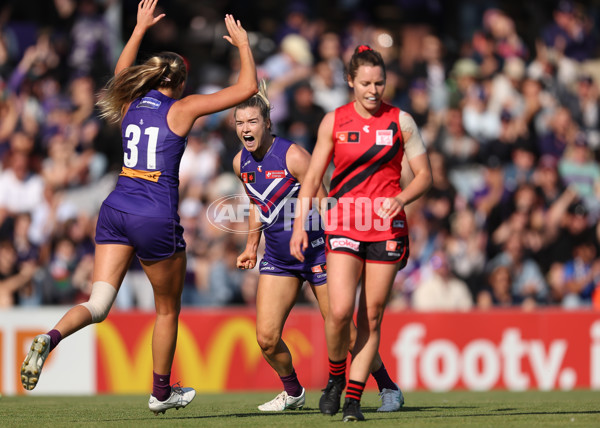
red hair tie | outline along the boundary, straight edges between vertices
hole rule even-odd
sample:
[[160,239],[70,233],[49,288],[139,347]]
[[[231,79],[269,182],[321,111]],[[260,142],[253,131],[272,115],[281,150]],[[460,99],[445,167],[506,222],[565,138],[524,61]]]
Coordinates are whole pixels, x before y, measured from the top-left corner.
[[358,53],[361,53],[365,51],[370,51],[373,49],[370,46],[366,45],[360,45],[358,48]]

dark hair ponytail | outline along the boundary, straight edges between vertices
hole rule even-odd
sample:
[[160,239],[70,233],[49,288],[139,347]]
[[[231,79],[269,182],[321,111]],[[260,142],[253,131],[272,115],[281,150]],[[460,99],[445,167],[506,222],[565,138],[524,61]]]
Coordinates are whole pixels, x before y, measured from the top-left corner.
[[353,80],[356,76],[359,66],[363,65],[380,66],[383,71],[384,79],[386,76],[385,64],[380,53],[374,50],[368,45],[363,44],[356,47],[354,52],[347,66],[345,75],[348,80]]

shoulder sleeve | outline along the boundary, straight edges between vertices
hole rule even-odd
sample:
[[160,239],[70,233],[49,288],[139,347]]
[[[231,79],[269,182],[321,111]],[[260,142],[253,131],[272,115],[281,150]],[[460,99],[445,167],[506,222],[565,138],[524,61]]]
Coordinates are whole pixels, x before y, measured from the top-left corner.
[[404,151],[408,160],[420,155],[426,153],[426,148],[415,122],[411,115],[400,110],[399,115],[399,122],[404,141]]

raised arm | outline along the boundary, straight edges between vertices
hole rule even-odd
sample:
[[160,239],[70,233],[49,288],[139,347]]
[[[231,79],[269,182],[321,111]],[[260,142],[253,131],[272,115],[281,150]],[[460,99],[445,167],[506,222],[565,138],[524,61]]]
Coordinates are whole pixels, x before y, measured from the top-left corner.
[[258,84],[255,63],[249,44],[247,33],[239,21],[231,15],[226,15],[225,22],[229,35],[222,36],[239,50],[241,67],[236,83],[217,92],[210,94],[198,94],[190,95],[175,103],[171,110],[173,115],[167,119],[172,130],[180,135],[186,134],[198,117],[227,109],[233,107],[254,95],[258,92]]
[[114,72],[115,76],[124,69],[134,64],[140,46],[143,38],[147,30],[163,18],[166,14],[161,14],[155,17],[154,14],[155,8],[158,0],[141,0],[138,5],[137,22],[133,32],[123,50],[116,64]]

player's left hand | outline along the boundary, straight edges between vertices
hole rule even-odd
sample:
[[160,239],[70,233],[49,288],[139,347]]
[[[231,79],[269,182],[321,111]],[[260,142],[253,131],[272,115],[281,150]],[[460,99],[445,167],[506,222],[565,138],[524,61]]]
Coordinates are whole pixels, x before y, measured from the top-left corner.
[[226,14],[225,18],[225,22],[229,35],[224,35],[223,38],[233,45],[239,48],[244,45],[249,44],[247,32],[242,26],[240,21],[235,19],[231,14]]
[[156,6],[158,0],[141,0],[138,5],[137,20],[137,26],[138,26],[145,31],[148,28],[154,25],[166,15],[164,13],[159,15],[155,17],[154,13]]
[[256,266],[257,256],[255,252],[252,253],[247,250],[245,250],[237,259],[236,263],[236,267],[241,270],[252,269]]

